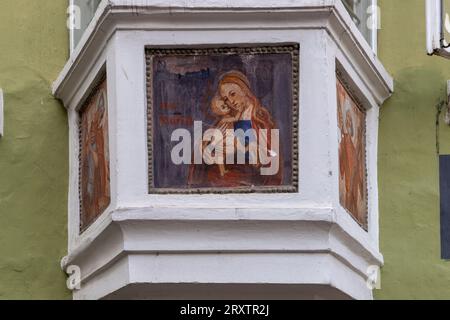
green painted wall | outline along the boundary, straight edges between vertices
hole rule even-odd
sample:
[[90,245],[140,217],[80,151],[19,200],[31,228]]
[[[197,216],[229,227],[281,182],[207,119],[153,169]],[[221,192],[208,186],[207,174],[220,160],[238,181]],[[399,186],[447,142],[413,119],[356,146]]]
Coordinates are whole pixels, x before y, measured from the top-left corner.
[[[450,262],[440,260],[439,182],[438,159],[436,151],[436,104],[445,98],[446,80],[450,78],[450,60],[427,56],[425,52],[425,9],[423,0],[378,0],[381,8],[382,26],[379,35],[379,55],[382,62],[395,79],[395,93],[381,109],[379,133],[379,186],[381,249],[385,259],[385,265],[382,271],[382,290],[376,292],[377,299],[450,299]],[[450,128],[444,124],[442,115],[439,130],[441,154],[450,154]]]
[[62,68],[68,55],[68,38],[66,26],[67,0],[0,0],[0,85],[5,93],[5,137],[0,139],[0,299],[61,299],[70,298],[70,294],[65,287],[65,277],[59,266],[60,259],[66,254],[67,241],[68,135],[66,112],[59,102],[52,97],[50,86]]

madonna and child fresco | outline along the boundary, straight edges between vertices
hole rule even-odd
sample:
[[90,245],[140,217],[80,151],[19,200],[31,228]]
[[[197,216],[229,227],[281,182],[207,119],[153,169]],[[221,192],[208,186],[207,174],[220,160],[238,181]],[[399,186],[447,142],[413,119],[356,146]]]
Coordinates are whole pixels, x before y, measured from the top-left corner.
[[262,48],[178,50],[147,50],[148,69],[150,74],[148,86],[149,104],[149,148],[150,192],[221,192],[296,191],[297,158],[295,144],[297,108],[294,92],[296,77],[294,73],[298,51],[293,47]]

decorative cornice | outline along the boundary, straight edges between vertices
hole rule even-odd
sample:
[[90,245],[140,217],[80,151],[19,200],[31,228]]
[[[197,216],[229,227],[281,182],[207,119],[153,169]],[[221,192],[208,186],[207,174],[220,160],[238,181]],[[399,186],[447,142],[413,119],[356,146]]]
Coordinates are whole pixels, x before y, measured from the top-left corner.
[[[263,218],[265,210],[239,209],[219,209],[220,216],[211,213],[211,208],[184,209],[158,208],[141,210],[128,208],[115,211],[111,216],[113,221],[101,232],[101,236],[90,238],[84,243],[61,261],[61,266],[64,271],[71,265],[79,266],[82,271],[82,288],[93,279],[115,264],[118,260],[134,254],[144,255],[177,254],[213,254],[219,252],[223,254],[296,254],[315,255],[330,254],[362,279],[366,279],[368,265],[383,265],[383,259],[380,253],[368,244],[368,240],[353,232],[346,224],[345,218],[339,217],[333,208],[311,209],[304,208],[276,210],[280,214],[277,220],[272,217]],[[272,240],[270,246],[260,240],[260,233],[254,234],[250,231],[255,229],[267,231]],[[226,238],[220,235],[226,233]]]
[[357,29],[340,0],[326,0],[272,1],[268,0],[258,1],[237,1],[233,0],[225,1],[171,1],[169,6],[167,2],[138,0],[130,2],[126,0],[111,0],[102,2],[95,16],[78,45],[53,85],[53,92],[56,97],[62,99],[65,105],[69,106],[75,93],[86,76],[86,70],[101,53],[112,36],[119,30],[170,30],[174,31],[187,30],[257,30],[306,29],[325,29],[334,40],[356,66],[354,67],[363,72],[376,101],[380,105],[388,98],[393,91],[393,81],[367,43]]

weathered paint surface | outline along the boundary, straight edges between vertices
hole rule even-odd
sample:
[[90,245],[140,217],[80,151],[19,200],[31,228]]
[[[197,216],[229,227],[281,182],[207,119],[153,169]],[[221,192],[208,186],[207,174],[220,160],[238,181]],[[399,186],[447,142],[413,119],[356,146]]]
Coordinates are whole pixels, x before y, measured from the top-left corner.
[[[295,49],[291,46],[287,46],[277,52],[269,47],[243,50],[230,49],[219,53],[213,49],[201,52],[186,50],[184,55],[175,55],[170,52],[158,50],[148,56],[153,75],[149,85],[153,111],[153,130],[149,130],[153,136],[148,140],[153,142],[153,184],[150,189],[184,191],[188,190],[209,189],[215,191],[250,191],[259,188],[266,190],[281,189],[276,187],[282,186],[287,190],[296,191],[293,187],[293,128],[292,121],[294,112],[293,83],[293,56]],[[173,140],[172,134],[179,129],[184,129],[196,140],[195,123],[201,123],[200,134],[205,133],[203,148],[183,139],[182,143]],[[184,155],[183,162],[173,160],[173,150]],[[207,137],[207,129],[217,129],[218,134],[212,139]],[[240,137],[239,132],[248,134],[247,138]],[[181,144],[182,152],[178,151]]]
[[340,203],[362,226],[367,227],[367,187],[366,156],[365,134],[366,119],[365,114],[359,107],[341,82],[338,79],[337,84],[338,127],[340,132],[339,151],[339,161],[340,173],[339,177]]
[[[446,80],[450,78],[450,61],[437,57],[427,57],[425,50],[425,23],[424,0],[378,0],[381,7],[382,29],[379,34],[379,54],[382,62],[394,77],[396,86],[394,95],[381,109],[379,133],[379,187],[381,250],[385,258],[385,265],[382,270],[382,290],[375,292],[377,299],[405,298],[446,299],[450,298],[450,262],[440,260],[440,229],[438,159],[436,151],[436,106],[439,101],[445,99]],[[441,154],[450,154],[450,127],[446,126],[440,115],[439,142]]]
[[67,127],[66,112],[59,102],[52,97],[50,87],[67,58],[68,48],[66,21],[67,0],[1,0],[0,8],[0,84],[5,94],[5,136],[0,139],[0,299],[60,299],[71,298],[65,286],[65,276],[59,267],[61,258],[65,253],[67,245],[67,186],[68,168]]
[[81,112],[81,156],[80,160],[81,176],[81,229],[84,230],[98,218],[110,204],[110,176],[109,153],[108,118],[108,107],[106,90],[107,86],[106,80],[104,80],[95,90],[87,101]]

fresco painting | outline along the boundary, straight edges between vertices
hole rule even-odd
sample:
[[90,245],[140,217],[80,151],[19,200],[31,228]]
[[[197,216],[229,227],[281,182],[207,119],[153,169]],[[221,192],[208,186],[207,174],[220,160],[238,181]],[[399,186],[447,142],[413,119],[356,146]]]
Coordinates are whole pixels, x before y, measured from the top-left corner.
[[342,82],[338,78],[337,85],[338,108],[339,146],[339,157],[340,177],[339,181],[340,197],[340,203],[354,218],[359,224],[366,228],[367,224],[367,186],[366,163],[366,137],[365,133],[366,119],[365,112],[354,99]]
[[[296,86],[294,68],[299,50],[293,46],[278,50],[249,48],[189,50],[147,50],[149,80],[148,86],[149,104],[150,191],[186,192],[259,191],[295,191],[297,176],[296,132],[297,102],[294,93]],[[173,154],[181,140],[175,138],[173,133],[180,129],[189,134],[192,138],[183,152],[183,163],[174,163]],[[205,138],[208,134],[214,137]]]
[[108,130],[108,116],[107,85],[106,80],[103,80],[100,85],[96,87],[81,109],[80,114],[80,180],[81,186],[80,191],[81,195],[81,217],[80,222],[82,231],[90,225],[106,210],[110,203],[110,176]]

